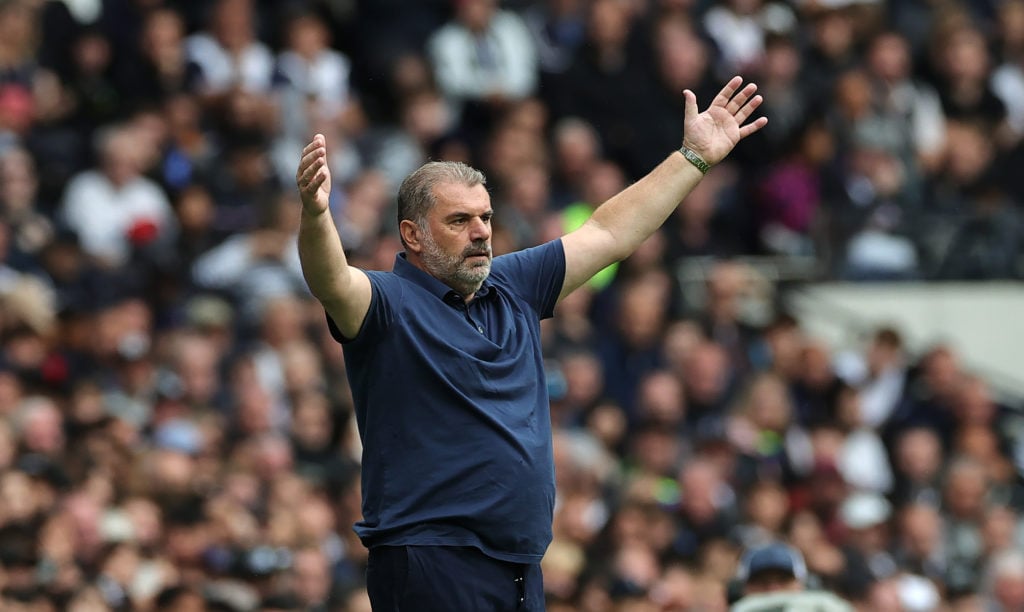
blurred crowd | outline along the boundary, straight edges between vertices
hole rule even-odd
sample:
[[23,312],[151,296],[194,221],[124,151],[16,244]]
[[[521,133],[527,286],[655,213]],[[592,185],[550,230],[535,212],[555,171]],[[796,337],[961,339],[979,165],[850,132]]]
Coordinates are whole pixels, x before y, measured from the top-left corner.
[[[368,611],[363,574],[366,552],[350,529],[360,515],[359,456],[343,359],[302,279],[295,246],[299,207],[292,183],[300,149],[314,132],[326,134],[334,182],[332,209],[352,264],[388,270],[396,250],[394,194],[401,179],[427,159],[463,160],[486,171],[495,207],[495,254],[539,244],[582,224],[594,207],[654,166],[682,141],[682,89],[694,90],[702,107],[733,73],[759,83],[769,126],[712,171],[656,236],[568,298],[543,328],[554,426],[558,491],[553,542],[543,564],[550,611],[724,610],[732,598],[737,558],[747,547],[782,538],[805,555],[810,582],[871,611],[1024,611],[1024,415],[1018,400],[1000,398],[950,345],[911,354],[898,329],[874,329],[855,347],[832,347],[811,336],[777,304],[782,290],[737,256],[815,261],[807,280],[1010,279],[1021,277],[1024,128],[1024,3],[1020,0],[721,0],[323,0],[304,3],[263,0],[1,0],[0,5],[0,610]],[[675,271],[692,260],[701,262],[701,282],[684,285]]]

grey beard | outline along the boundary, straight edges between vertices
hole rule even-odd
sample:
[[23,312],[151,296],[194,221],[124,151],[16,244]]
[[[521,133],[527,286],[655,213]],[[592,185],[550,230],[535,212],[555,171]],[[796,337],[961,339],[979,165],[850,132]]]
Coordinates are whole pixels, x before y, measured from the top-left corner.
[[[433,239],[429,232],[424,232],[423,239],[423,251],[421,255],[426,270],[433,276],[452,288],[462,296],[466,296],[476,292],[489,275],[491,267],[491,247],[483,241],[469,245],[460,255],[454,255],[444,252]],[[485,250],[488,257],[485,263],[475,264],[468,263],[465,257]]]

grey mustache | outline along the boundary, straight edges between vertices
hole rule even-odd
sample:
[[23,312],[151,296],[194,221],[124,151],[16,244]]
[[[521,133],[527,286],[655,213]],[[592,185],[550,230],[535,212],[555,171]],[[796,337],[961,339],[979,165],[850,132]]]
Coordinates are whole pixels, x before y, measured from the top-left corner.
[[483,255],[486,256],[491,256],[491,249],[488,247],[482,247],[484,248],[467,249],[464,253],[465,258],[466,257]]

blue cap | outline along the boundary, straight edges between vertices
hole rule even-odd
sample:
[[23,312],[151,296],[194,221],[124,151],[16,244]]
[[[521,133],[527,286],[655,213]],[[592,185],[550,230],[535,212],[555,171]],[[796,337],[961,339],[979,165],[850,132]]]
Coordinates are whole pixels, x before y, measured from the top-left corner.
[[795,548],[779,542],[750,549],[741,557],[737,576],[738,580],[745,583],[750,577],[761,572],[770,570],[786,572],[803,583],[807,576],[806,566],[802,556]]

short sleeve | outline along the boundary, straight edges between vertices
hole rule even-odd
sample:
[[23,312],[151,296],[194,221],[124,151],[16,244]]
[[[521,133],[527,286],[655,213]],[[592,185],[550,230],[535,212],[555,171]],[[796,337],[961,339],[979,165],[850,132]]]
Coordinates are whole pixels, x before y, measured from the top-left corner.
[[565,274],[565,257],[561,239],[556,239],[545,244],[497,257],[492,261],[492,277],[506,286],[533,308],[541,319],[551,317],[564,282]]
[[369,345],[387,330],[395,318],[395,310],[394,305],[400,303],[402,288],[401,283],[395,275],[390,273],[371,271],[366,272],[370,281],[372,294],[369,308],[363,323],[355,337],[347,338],[342,334],[329,314],[325,312],[330,333],[335,340],[342,344],[354,346]]

